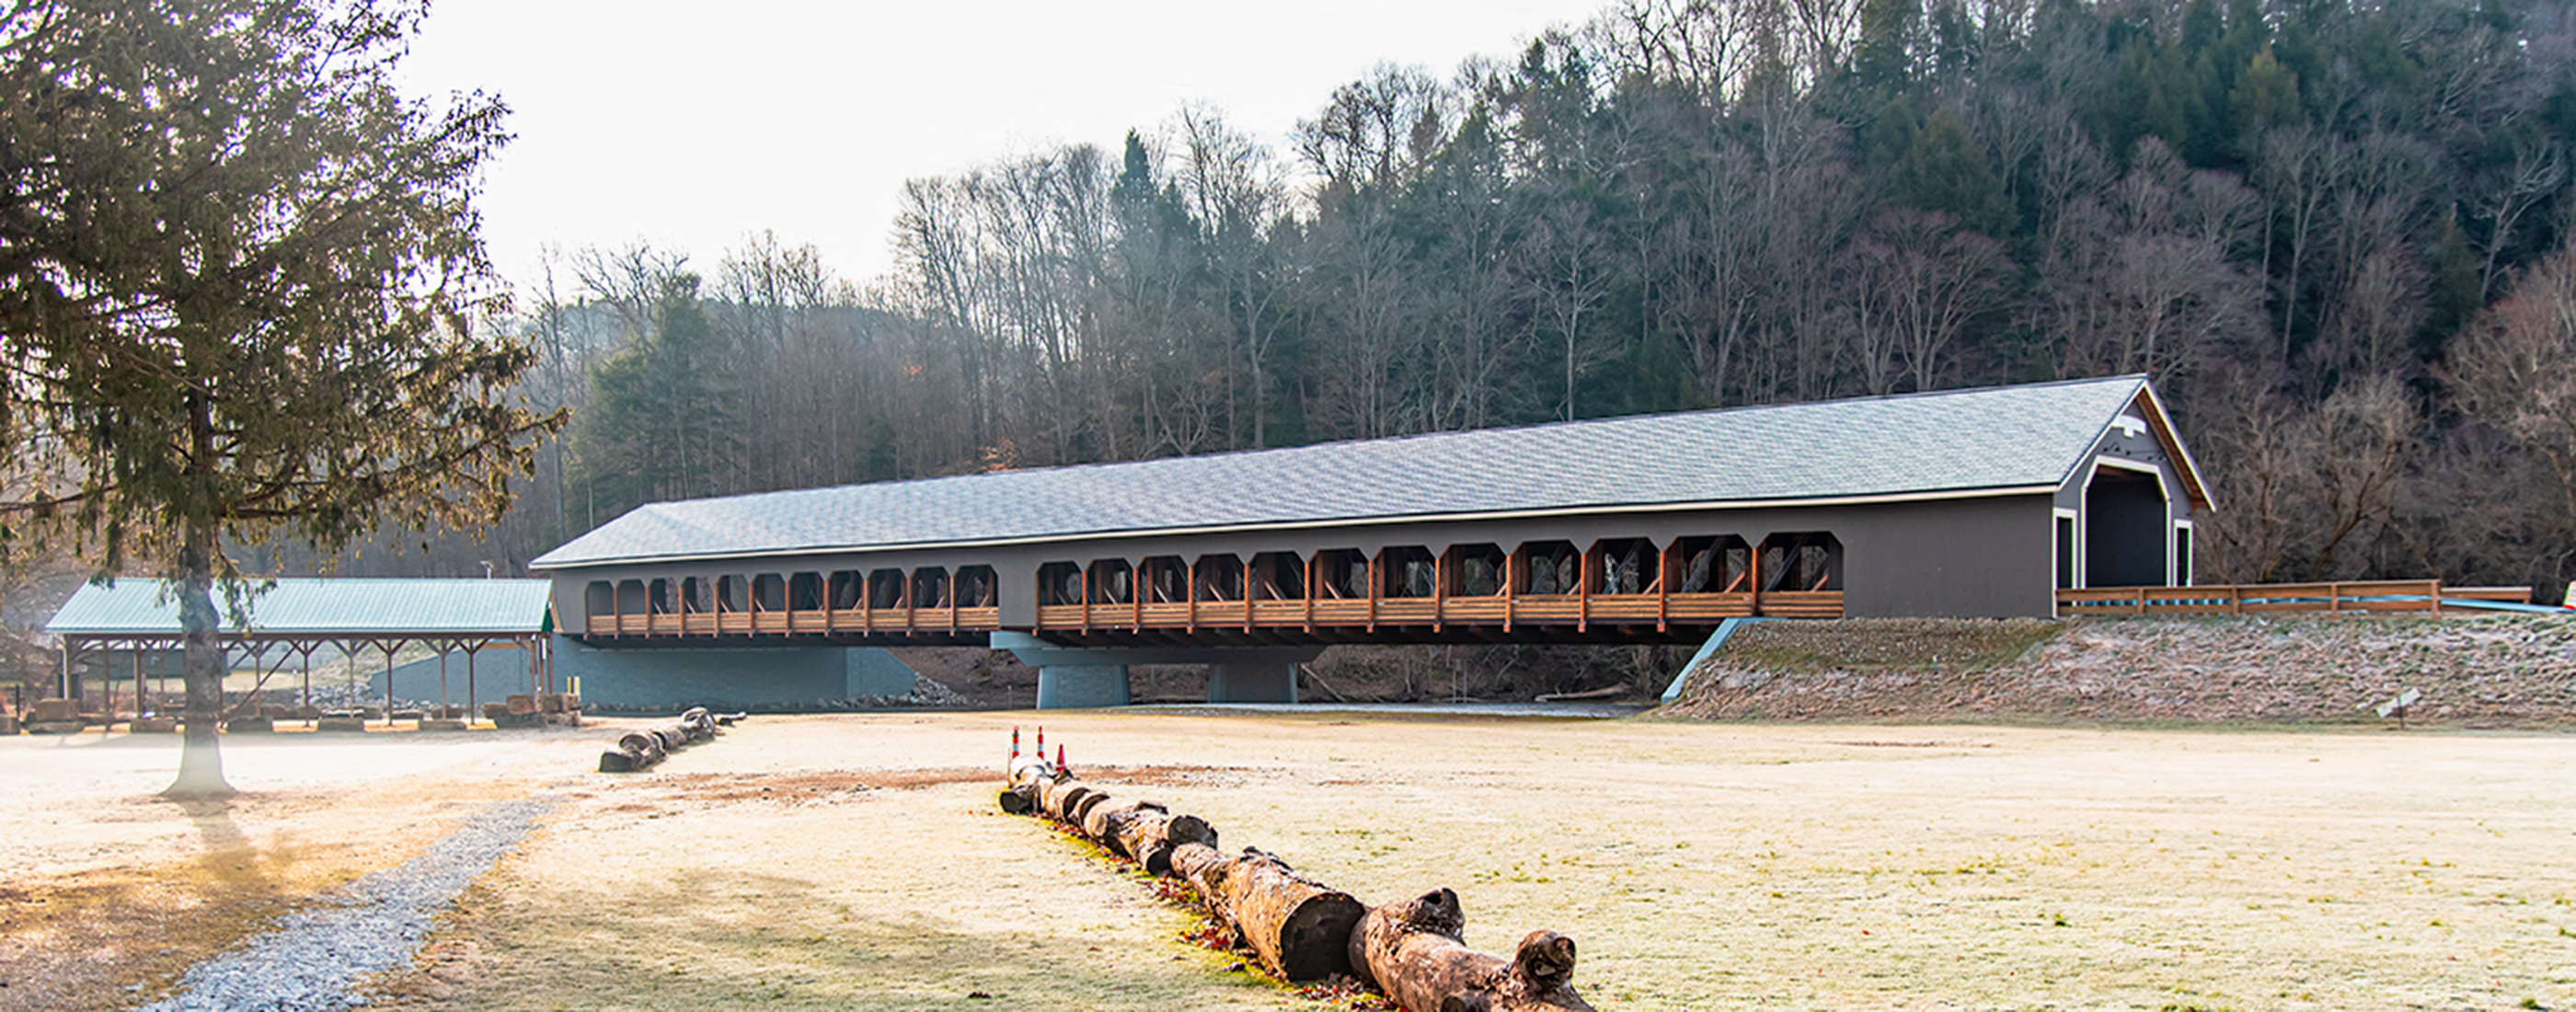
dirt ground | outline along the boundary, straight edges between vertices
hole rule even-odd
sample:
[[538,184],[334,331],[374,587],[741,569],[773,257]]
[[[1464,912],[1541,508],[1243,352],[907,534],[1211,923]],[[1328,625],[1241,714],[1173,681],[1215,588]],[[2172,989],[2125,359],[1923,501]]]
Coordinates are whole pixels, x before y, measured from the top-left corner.
[[1045,731],[1093,781],[1204,815],[1231,848],[1255,844],[1372,903],[1447,884],[1462,895],[1471,943],[1493,950],[1540,926],[1579,940],[1578,987],[1606,1009],[2493,1009],[2576,1005],[2576,735],[2525,732],[1784,725],[1427,717],[1323,712],[1250,716],[1059,711],[760,717],[643,775],[585,773],[609,729],[228,741],[228,769],[249,796],[224,809],[185,809],[148,799],[176,763],[172,739],[0,739],[0,781],[21,814],[0,845],[0,1008],[139,1004],[184,968],[320,888],[404,859],[483,800],[548,793],[561,801],[530,838],[447,917],[415,970],[379,979],[379,1003],[430,1009],[1239,1009],[1322,1008],[1181,940],[1191,921],[1140,882],[1035,820],[998,814],[992,801],[1011,726]]

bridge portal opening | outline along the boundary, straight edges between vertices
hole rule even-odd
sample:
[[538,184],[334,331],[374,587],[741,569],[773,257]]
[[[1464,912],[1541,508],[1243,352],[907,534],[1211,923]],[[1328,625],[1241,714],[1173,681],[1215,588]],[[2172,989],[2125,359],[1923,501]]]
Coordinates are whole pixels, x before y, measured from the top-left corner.
[[2161,586],[2168,583],[2166,526],[2169,509],[2160,478],[2154,474],[2113,467],[2098,467],[2085,490],[2085,585],[2094,587]]

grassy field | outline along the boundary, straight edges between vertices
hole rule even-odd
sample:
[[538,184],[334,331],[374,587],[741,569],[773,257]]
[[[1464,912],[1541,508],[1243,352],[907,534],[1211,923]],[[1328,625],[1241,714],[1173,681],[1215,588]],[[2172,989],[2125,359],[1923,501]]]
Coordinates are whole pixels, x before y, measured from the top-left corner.
[[[561,802],[540,830],[451,914],[414,971],[380,980],[383,1002],[426,1008],[1322,1009],[1179,939],[1190,919],[1079,843],[991,804],[1010,728],[1041,723],[1092,781],[1206,816],[1231,848],[1254,844],[1371,903],[1447,884],[1463,897],[1470,943],[1497,950],[1534,927],[1565,931],[1583,946],[1575,982],[1601,1009],[2347,1009],[2576,1008],[2576,736],[2504,733],[1751,725],[1318,714],[1234,716],[1102,712],[762,717],[643,776],[582,773],[606,730],[368,741],[343,747],[412,750],[379,771],[350,759],[319,783],[252,748],[241,766],[255,800],[228,820],[243,847],[324,840],[335,798],[380,797],[374,816],[433,833],[463,797],[547,794]],[[94,850],[91,864],[143,879],[210,866],[204,840],[145,802],[111,799],[121,846]],[[34,967],[44,940],[24,932],[0,940],[0,975]],[[78,836],[106,831],[73,815],[30,830]],[[85,781],[92,792],[130,791],[140,773]],[[406,786],[424,799],[416,812],[393,798]]]

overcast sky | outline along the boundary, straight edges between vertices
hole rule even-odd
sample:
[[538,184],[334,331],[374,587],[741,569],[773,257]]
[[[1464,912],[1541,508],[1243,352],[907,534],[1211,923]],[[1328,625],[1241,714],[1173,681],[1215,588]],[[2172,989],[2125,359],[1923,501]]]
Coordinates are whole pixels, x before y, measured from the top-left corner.
[[1424,68],[1445,79],[1471,54],[1507,55],[1544,28],[1583,21],[1603,0],[1316,0],[1263,4],[1176,0],[845,3],[825,0],[742,0],[721,4],[626,0],[438,0],[404,68],[412,95],[496,91],[510,106],[516,139],[491,163],[482,204],[491,254],[513,281],[530,281],[541,247],[617,246],[637,239],[684,252],[707,273],[745,234],[768,228],[790,245],[813,243],[845,278],[867,283],[891,267],[890,231],[902,184],[1062,143],[1092,143],[1114,152],[1129,128],[1154,128],[1188,103],[1205,102],[1285,155],[1292,125],[1320,108],[1334,89],[1382,62]]

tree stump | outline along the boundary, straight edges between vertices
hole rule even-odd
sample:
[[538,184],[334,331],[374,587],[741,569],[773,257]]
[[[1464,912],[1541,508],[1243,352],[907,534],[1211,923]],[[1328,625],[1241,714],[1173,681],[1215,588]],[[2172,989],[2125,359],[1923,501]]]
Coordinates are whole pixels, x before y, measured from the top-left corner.
[[1464,915],[1454,891],[1441,888],[1414,898],[1371,908],[1348,938],[1348,957],[1355,977],[1380,989],[1407,1012],[1592,1012],[1570,985],[1576,947],[1571,939],[1551,931],[1535,931],[1522,938],[1511,961],[1469,949],[1463,942]]

